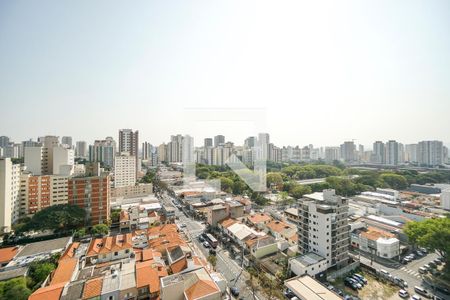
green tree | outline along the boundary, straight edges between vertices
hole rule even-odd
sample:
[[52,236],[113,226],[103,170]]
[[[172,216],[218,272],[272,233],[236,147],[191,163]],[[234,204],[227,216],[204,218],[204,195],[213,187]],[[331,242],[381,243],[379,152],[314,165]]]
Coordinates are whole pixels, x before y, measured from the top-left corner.
[[56,267],[55,263],[48,261],[39,261],[37,262],[33,262],[30,266],[29,272],[28,275],[32,280],[34,287],[39,286]]
[[233,180],[230,179],[225,177],[220,177],[221,189],[226,192],[229,193],[231,193],[233,188],[234,183]]
[[109,227],[105,224],[96,224],[98,225],[94,225],[91,230],[91,234],[95,236],[100,235],[102,235],[103,236],[108,234],[109,232]]
[[30,221],[20,228],[20,232],[24,232],[32,230],[46,230],[48,229],[58,231],[66,231],[76,229],[82,227],[84,224],[86,214],[85,210],[75,205],[70,205],[62,204],[60,205],[56,205],[45,208],[38,212],[32,217]]
[[86,236],[87,235],[87,231],[86,228],[80,228],[80,229],[75,231],[74,236],[74,238],[82,238]]
[[303,195],[311,193],[312,191],[310,187],[306,185],[302,185],[298,184],[292,187],[290,191],[290,195],[295,198],[298,199],[302,197],[303,197]]
[[444,271],[445,270],[447,277],[450,277],[450,219],[448,216],[445,218],[427,219],[422,221],[414,222],[408,222],[405,227],[404,231],[408,237],[409,241],[414,244],[428,249],[432,251],[437,251],[439,255],[443,257],[446,262]]
[[217,257],[214,255],[209,255],[207,259],[210,264],[211,264],[213,268],[214,270],[217,264]]
[[283,183],[283,179],[281,173],[279,172],[271,172],[267,174],[266,179],[267,187],[274,187],[277,189],[281,188]]
[[401,190],[401,189],[405,189],[408,187],[408,183],[405,177],[404,176],[392,173],[384,173],[380,175],[380,179],[385,183],[391,188]]
[[28,299],[29,295],[31,294],[31,290],[27,287],[26,280],[26,278],[22,277],[20,278],[11,279],[9,280],[0,282],[0,298],[1,300],[5,299],[24,300]]

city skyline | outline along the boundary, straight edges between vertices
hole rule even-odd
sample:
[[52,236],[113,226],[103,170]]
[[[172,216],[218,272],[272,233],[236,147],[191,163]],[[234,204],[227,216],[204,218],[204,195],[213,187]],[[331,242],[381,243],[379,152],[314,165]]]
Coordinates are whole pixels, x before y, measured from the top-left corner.
[[[269,2],[243,3],[232,1],[220,4],[204,3],[167,3],[137,2],[133,5],[108,6],[108,15],[103,2],[70,4],[53,1],[42,1],[38,3],[1,3],[0,8],[0,98],[3,110],[0,126],[6,135],[22,140],[44,134],[68,135],[88,141],[115,134],[111,128],[136,128],[142,132],[142,139],[158,144],[174,133],[190,134],[197,139],[219,133],[236,142],[258,132],[270,132],[276,144],[314,144],[335,145],[345,140],[357,139],[360,144],[369,145],[374,140],[396,139],[407,143],[434,138],[449,144],[448,127],[450,62],[449,5],[448,1],[432,1],[425,9],[420,1],[361,3],[348,1],[328,4],[288,2],[282,5],[274,5]],[[246,108],[264,110],[264,126],[256,128],[247,122],[230,124],[225,123],[190,124],[183,116],[193,108],[237,109]]]
[[[384,143],[391,141],[395,141],[404,145],[416,144],[422,141],[442,141],[444,146],[450,147],[450,142],[446,143],[446,141],[430,138],[406,142],[400,139],[389,138],[385,139],[374,139],[367,144],[362,144],[358,142],[358,139],[343,139],[335,144],[315,144],[306,142],[302,143],[295,143],[281,144],[274,142],[278,139],[269,132],[264,132],[269,134],[270,138],[270,142],[279,147],[289,146],[294,147],[304,147],[312,144],[315,147],[337,147],[347,141],[353,141],[356,146],[360,145],[364,146],[364,150],[374,150],[373,147],[374,143],[380,141]],[[150,139],[146,139],[141,136],[142,132],[139,128],[132,128],[132,130],[139,131],[139,151],[142,152],[142,143],[146,142],[156,147],[162,144],[166,144],[170,141],[170,137],[178,135],[189,136],[194,139],[194,147],[204,147],[204,139],[210,138],[214,139],[215,136],[220,135],[224,135],[225,137],[225,142],[231,142],[236,146],[243,146],[246,138],[253,137],[257,137],[259,133],[247,136],[241,141],[230,139],[226,135],[219,133],[214,135],[197,138],[190,134],[176,133],[169,134],[162,142],[155,142]],[[87,146],[92,145],[97,141],[101,141],[111,136],[115,142],[119,143],[119,128],[115,135],[110,134],[102,137],[98,137],[91,141],[83,138],[78,139],[68,135],[64,135],[42,134],[35,137],[31,137],[23,140],[16,139],[0,132],[0,136],[5,136],[9,138],[10,142],[19,143],[27,141],[37,141],[39,137],[52,136],[57,136],[61,141],[63,137],[71,137],[73,140],[73,146],[75,147],[76,142],[86,142]]]

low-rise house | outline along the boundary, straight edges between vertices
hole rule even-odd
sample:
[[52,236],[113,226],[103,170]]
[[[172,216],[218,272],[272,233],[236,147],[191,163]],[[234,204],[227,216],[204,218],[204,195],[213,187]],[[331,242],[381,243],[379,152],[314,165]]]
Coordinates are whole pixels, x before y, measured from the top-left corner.
[[243,217],[244,213],[244,206],[240,203],[236,201],[227,201],[226,204],[225,204],[228,209],[229,217],[235,219]]
[[226,206],[222,205],[214,205],[208,208],[207,216],[207,220],[208,224],[214,227],[221,221],[229,217],[229,212]]
[[270,216],[264,213],[256,213],[247,217],[247,222],[249,225],[259,229],[262,230],[264,229],[266,224],[273,220]]
[[128,233],[126,234],[120,234],[118,235],[92,239],[87,252],[86,257],[87,262],[92,264],[106,262],[119,259],[130,257],[133,250],[132,233]]
[[248,240],[266,235],[266,233],[262,231],[258,231],[244,224],[237,222],[231,222],[226,220],[221,224],[222,231],[226,235],[237,244],[242,248],[246,248],[246,242]]
[[252,207],[252,203],[248,196],[238,196],[233,199],[239,202],[243,205],[244,209],[244,213],[246,214],[250,214]]
[[297,231],[296,227],[281,221],[272,220],[272,221],[266,224],[266,227],[269,233],[273,236],[278,240],[284,240],[288,241],[292,245],[293,241],[292,239],[296,234],[297,236]]
[[277,252],[278,250],[277,241],[271,236],[266,235],[266,236],[259,237],[246,241],[246,245],[248,250],[249,250],[251,257],[255,259],[259,259],[269,255],[271,255]]
[[363,251],[369,253],[374,254],[380,257],[391,259],[397,257],[400,253],[400,243],[398,239],[392,233],[373,227],[369,227],[366,229],[358,230],[351,234],[351,242],[353,247],[358,248]]
[[160,295],[160,279],[169,276],[166,270],[163,266],[156,264],[156,265],[150,261],[139,263],[136,264],[136,285],[138,292],[138,299],[157,299]]
[[221,291],[219,287],[207,271],[203,267],[189,272],[176,274],[161,279],[161,300],[198,300],[202,299],[209,300],[221,300]]
[[306,274],[311,276],[315,276],[324,272],[327,270],[327,263],[325,258],[313,252],[308,253],[294,258],[289,259],[289,268],[290,272],[291,272],[297,276]]

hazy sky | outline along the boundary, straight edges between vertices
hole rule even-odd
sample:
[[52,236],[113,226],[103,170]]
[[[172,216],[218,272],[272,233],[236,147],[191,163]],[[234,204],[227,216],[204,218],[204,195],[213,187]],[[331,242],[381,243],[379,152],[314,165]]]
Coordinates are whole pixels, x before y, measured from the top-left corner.
[[242,144],[245,137],[260,131],[270,132],[272,141],[279,145],[337,145],[348,138],[369,146],[374,140],[396,139],[406,144],[424,139],[439,139],[450,144],[450,1],[269,1],[58,1],[0,1],[0,135],[7,135],[17,141],[46,134],[67,135],[90,142],[109,136],[117,137],[119,128],[140,129],[141,139],[157,144],[168,140],[171,133],[192,134],[198,145],[204,137],[221,133],[238,144]]

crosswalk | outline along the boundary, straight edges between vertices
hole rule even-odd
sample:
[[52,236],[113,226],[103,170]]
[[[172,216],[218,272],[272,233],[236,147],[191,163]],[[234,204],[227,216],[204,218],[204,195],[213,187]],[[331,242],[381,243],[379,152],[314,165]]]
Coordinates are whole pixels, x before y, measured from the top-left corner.
[[417,272],[409,269],[405,267],[402,267],[401,270],[415,277],[420,279],[421,277],[421,275]]

